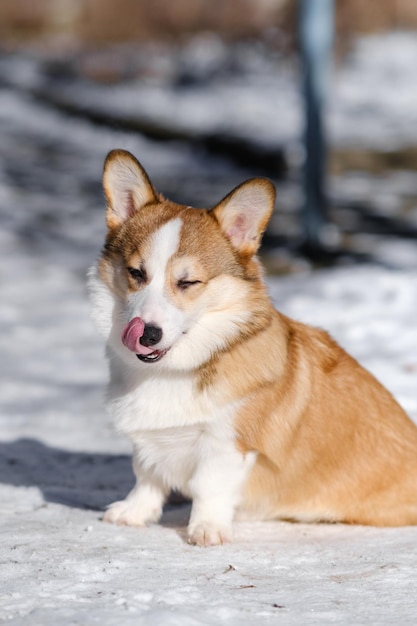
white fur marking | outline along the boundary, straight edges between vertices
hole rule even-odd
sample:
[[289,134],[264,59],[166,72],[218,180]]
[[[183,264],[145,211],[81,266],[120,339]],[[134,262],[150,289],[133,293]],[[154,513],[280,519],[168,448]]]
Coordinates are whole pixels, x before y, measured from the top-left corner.
[[166,223],[152,235],[151,254],[147,262],[148,268],[154,276],[158,274],[163,277],[165,276],[166,266],[171,257],[174,255],[178,248],[180,240],[180,233],[182,226],[182,220],[178,217]]
[[193,503],[188,531],[189,541],[200,545],[212,545],[229,541],[232,537],[232,523],[236,509],[240,501],[242,487],[256,459],[256,453],[242,454],[237,448],[231,419],[219,418],[209,423],[192,426],[159,430],[137,431],[131,434],[134,445],[134,467],[137,478],[137,484],[124,501],[114,503],[105,515],[106,521],[140,526],[158,519],[161,514],[163,499],[172,487],[193,499]]
[[[146,324],[152,323],[161,327],[166,332],[171,326],[175,326],[179,323],[180,312],[171,304],[166,296],[167,264],[178,249],[182,224],[180,217],[166,223],[152,235],[150,256],[145,261],[146,270],[151,282],[141,291],[131,296],[128,302],[128,313],[129,321],[136,316],[141,317]],[[170,347],[168,344],[163,347]]]
[[96,264],[88,270],[87,277],[88,278],[87,285],[91,305],[90,314],[101,336],[106,340],[108,339],[112,328],[112,313],[114,306],[114,296],[109,289],[106,284],[101,281],[98,275],[98,269]]

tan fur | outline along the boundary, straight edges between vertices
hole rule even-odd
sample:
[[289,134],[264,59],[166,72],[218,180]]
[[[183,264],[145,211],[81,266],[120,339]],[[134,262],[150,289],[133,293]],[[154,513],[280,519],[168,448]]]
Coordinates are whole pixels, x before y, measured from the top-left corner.
[[[269,327],[245,345],[239,344],[218,363],[217,376],[240,395],[245,382],[251,398],[235,418],[240,449],[259,451],[259,456],[246,487],[242,509],[249,517],[284,518],[308,521],[336,521],[383,526],[417,524],[417,429],[388,391],[324,332],[295,322],[277,313]],[[239,368],[232,369],[231,362],[239,362]],[[262,359],[262,365],[258,367],[253,362]]]

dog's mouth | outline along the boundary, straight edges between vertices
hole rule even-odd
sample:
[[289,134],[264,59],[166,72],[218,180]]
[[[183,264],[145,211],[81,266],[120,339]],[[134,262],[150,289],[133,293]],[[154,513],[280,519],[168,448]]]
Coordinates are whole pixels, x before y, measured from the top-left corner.
[[[150,345],[143,345],[141,342],[145,329],[145,324],[141,318],[135,316],[123,330],[121,338],[122,342],[130,351],[134,352],[139,360],[145,363],[152,363],[160,361],[163,358],[170,348],[153,350]],[[145,343],[152,343],[150,340]]]
[[158,361],[162,359],[165,355],[168,352],[169,348],[162,350],[156,350],[148,354],[136,354],[137,358],[141,361],[145,363],[153,363]]

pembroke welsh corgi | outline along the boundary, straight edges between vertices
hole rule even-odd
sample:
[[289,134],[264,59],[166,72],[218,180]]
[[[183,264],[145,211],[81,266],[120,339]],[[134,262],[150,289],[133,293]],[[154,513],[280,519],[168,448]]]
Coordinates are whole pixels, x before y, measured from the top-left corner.
[[198,209],[173,203],[157,193],[140,163],[127,151],[115,150],[106,157],[103,180],[106,202],[107,239],[96,267],[91,270],[89,283],[94,317],[106,341],[110,372],[108,404],[118,429],[132,438],[136,485],[124,500],[113,503],[104,515],[105,521],[139,527],[158,520],[170,490],[177,490],[192,500],[187,540],[194,545],[216,545],[231,540],[233,519],[283,519],[307,522],[329,521],[384,526],[417,524],[417,428],[387,390],[349,355],[324,331],[299,323],[276,311],[271,303],[256,254],[274,205],[275,191],[271,182],[261,178],[247,180],[211,209]]

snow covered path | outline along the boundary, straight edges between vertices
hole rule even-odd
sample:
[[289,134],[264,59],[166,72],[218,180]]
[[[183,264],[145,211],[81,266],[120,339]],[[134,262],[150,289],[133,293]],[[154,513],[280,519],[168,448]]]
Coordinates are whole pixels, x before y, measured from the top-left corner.
[[242,525],[238,527],[235,544],[210,550],[193,548],[185,544],[181,535],[171,526],[149,528],[143,531],[115,528],[101,523],[89,512],[71,510],[58,505],[43,507],[33,498],[26,498],[28,510],[15,513],[14,528],[9,526],[2,536],[8,540],[2,547],[2,569],[8,581],[2,585],[2,616],[9,623],[21,625],[73,624],[187,626],[282,623],[291,625],[310,624],[415,624],[416,609],[415,588],[416,532],[410,529],[376,531],[372,529],[332,526],[306,526],[277,523]]

